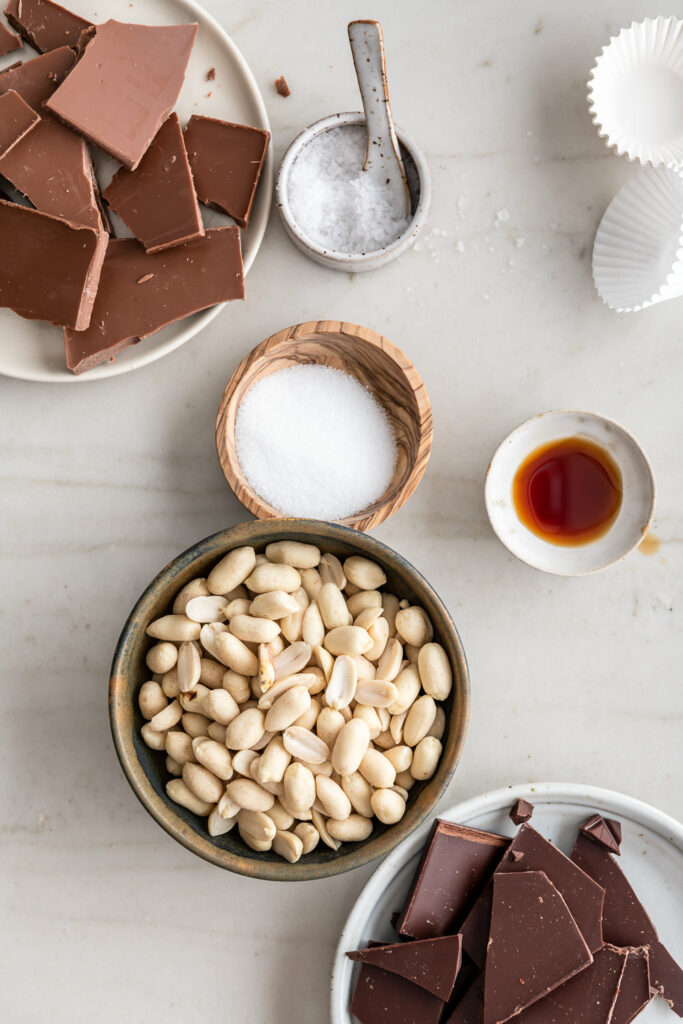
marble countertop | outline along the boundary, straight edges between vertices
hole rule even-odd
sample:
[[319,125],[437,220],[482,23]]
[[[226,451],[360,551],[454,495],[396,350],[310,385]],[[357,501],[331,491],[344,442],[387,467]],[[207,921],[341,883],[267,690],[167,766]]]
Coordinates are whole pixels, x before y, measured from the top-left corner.
[[[284,326],[309,319],[338,317],[385,333],[412,358],[427,383],[435,414],[435,443],[428,471],[411,501],[375,534],[411,560],[439,588],[461,632],[471,667],[472,721],[463,759],[441,807],[502,785],[532,780],[577,781],[615,788],[683,817],[680,658],[683,482],[681,478],[682,300],[626,317],[611,313],[594,294],[590,270],[592,237],[607,202],[635,167],[605,150],[586,114],[585,85],[593,59],[610,35],[632,20],[663,13],[653,0],[553,4],[530,0],[432,0],[420,18],[408,0],[376,0],[370,11],[348,1],[212,0],[206,4],[249,60],[269,108],[277,160],[300,128],[328,113],[359,107],[346,33],[346,21],[365,13],[384,23],[394,116],[427,152],[435,194],[430,221],[418,245],[399,261],[374,274],[352,276],[317,267],[291,246],[275,214],[247,285],[248,301],[228,307],[202,334],[161,362],[107,382],[64,387],[0,379],[3,636],[2,793],[3,1017],[10,1023],[231,1020],[246,1024],[325,1024],[331,954],[343,922],[372,867],[327,881],[290,885],[245,880],[204,864],[166,836],[135,799],[116,761],[107,722],[107,677],[113,646],[134,599],[160,567],[195,540],[247,517],[225,485],[213,447],[214,418],[222,389],[237,363],[253,345]],[[636,553],[604,574],[577,579],[547,577],[514,560],[492,535],[483,507],[483,476],[493,448],[512,427],[538,411],[563,407],[594,410],[615,418],[638,437],[653,463],[658,485],[654,554]],[[284,73],[292,96],[282,100],[271,84]]]

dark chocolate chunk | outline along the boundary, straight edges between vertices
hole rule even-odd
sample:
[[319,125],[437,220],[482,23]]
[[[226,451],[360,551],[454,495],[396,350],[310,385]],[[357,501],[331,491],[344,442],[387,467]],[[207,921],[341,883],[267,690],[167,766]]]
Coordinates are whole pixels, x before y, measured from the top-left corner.
[[397,927],[400,935],[417,939],[435,937],[456,932],[499,862],[510,840],[494,834],[445,821],[437,820],[434,824],[432,834],[411,884]]
[[668,1001],[678,1015],[683,1017],[683,971],[660,941],[656,929],[621,869],[606,849],[580,832],[570,858],[603,888],[605,893],[602,926],[605,941],[617,946],[648,946],[651,984],[661,992],[663,998]]
[[154,26],[126,24],[111,20],[97,27],[75,68],[47,101],[46,106],[63,121],[111,154],[130,170],[135,168],[174,106],[181,88],[197,29],[197,24]]
[[[629,1024],[651,1001],[656,996],[650,985],[649,958],[649,951],[647,947],[631,947],[624,951],[628,954],[618,991],[612,1010],[611,1024]],[[607,946],[608,949],[614,949],[618,947]]]
[[450,999],[461,962],[462,942],[460,935],[391,944],[346,953],[349,959],[371,964],[406,978],[446,1002]]
[[75,47],[80,33],[92,23],[50,0],[9,0],[5,8],[5,15],[10,23],[30,45],[41,54],[65,46]]
[[370,964],[363,963],[356,985],[351,1004],[351,1012],[361,1024],[438,1024],[441,1018],[444,1006],[444,1002],[422,988],[400,976]]
[[268,131],[193,114],[185,130],[185,143],[198,197],[201,202],[227,213],[243,228],[247,227],[270,136]]
[[579,831],[601,845],[610,852],[620,855],[621,831],[620,823],[612,819],[608,819],[596,814],[583,823]]
[[520,798],[515,802],[508,815],[515,825],[520,825],[530,820],[533,814],[534,806],[528,801]]
[[108,237],[102,232],[11,203],[0,201],[0,306],[10,308],[26,319],[36,319],[81,330],[88,327]]
[[484,1002],[484,977],[483,973],[478,973],[473,980],[457,1004],[453,1013],[447,1020],[445,1024],[480,1024],[482,1017]]
[[484,969],[490,927],[492,894],[492,885],[490,881],[485,887],[462,924],[460,928],[463,942],[463,950],[470,957],[480,970]]
[[613,1024],[613,1007],[618,999],[622,977],[629,955],[628,951],[604,945],[595,955],[593,963],[547,995],[524,1010],[514,1019],[516,1024]]
[[274,82],[274,86],[279,95],[285,98],[291,96],[291,91],[285,77],[281,74]]
[[17,92],[12,90],[0,95],[0,159],[9,152],[40,122],[40,117],[22,98]]
[[185,149],[182,132],[177,115],[173,113],[163,124],[135,171],[121,168],[103,193],[103,197],[109,205],[123,220],[149,254],[204,236],[204,229]]
[[21,38],[15,33],[9,30],[4,24],[0,23],[0,56],[5,55],[21,48],[22,44]]
[[81,373],[110,358],[129,345],[194,312],[225,301],[244,297],[243,274],[239,230],[233,226],[208,230],[203,238],[151,255],[133,238],[112,239],[107,250],[90,326],[86,331],[65,330],[66,366],[75,373]]
[[[544,871],[563,897],[579,927],[590,950],[594,952],[602,946],[603,938],[601,926],[604,894],[599,884],[562,853],[559,849],[543,837],[528,824],[523,824],[513,839],[508,851],[497,869],[497,873],[528,871]],[[523,859],[514,859],[514,853],[523,853]]]
[[485,976],[484,1024],[502,1024],[536,1001],[542,998],[592,963],[592,955],[563,898],[543,871],[526,871],[509,874],[496,872],[493,879],[493,893],[490,934]]

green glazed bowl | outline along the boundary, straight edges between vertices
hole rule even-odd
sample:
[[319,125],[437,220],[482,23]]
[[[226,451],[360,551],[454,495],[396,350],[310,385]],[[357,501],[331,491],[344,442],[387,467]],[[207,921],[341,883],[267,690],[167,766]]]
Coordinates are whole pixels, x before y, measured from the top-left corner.
[[[135,795],[165,831],[189,850],[217,866],[253,877],[279,881],[299,881],[332,876],[362,865],[384,855],[415,830],[432,811],[452,778],[463,748],[469,720],[470,700],[467,663],[459,635],[441,599],[417,570],[393,550],[368,535],[340,525],[301,519],[275,519],[245,523],[207,537],[177,557],[153,580],[136,603],[124,627],[114,655],[109,688],[110,723],[118,758]],[[191,578],[207,576],[210,568],[231,549],[248,544],[261,552],[268,543],[285,538],[313,543],[343,559],[357,553],[377,561],[386,572],[388,590],[423,607],[434,625],[435,637],[447,651],[453,671],[454,686],[444,706],[447,720],[442,755],[434,777],[411,788],[404,819],[390,827],[377,822],[369,839],[356,843],[344,843],[337,853],[321,843],[293,865],[271,852],[258,853],[248,849],[235,830],[213,839],[208,833],[205,820],[176,804],[166,796],[165,786],[168,779],[164,753],[147,748],[139,732],[144,722],[136,700],[140,685],[150,676],[144,658],[153,641],[145,635],[147,624],[170,611],[175,595]]]

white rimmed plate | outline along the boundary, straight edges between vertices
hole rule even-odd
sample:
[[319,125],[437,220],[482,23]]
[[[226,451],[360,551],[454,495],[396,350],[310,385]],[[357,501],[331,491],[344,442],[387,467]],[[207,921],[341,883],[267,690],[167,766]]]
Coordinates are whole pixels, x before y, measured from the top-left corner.
[[[82,16],[99,23],[111,18],[146,24],[170,24],[197,21],[199,28],[176,109],[183,124],[194,112],[244,123],[270,131],[268,116],[259,89],[245,60],[224,29],[193,0],[136,0],[124,5],[116,0],[75,0],[67,5]],[[0,373],[12,377],[43,382],[79,382],[113,377],[153,362],[179,347],[206,326],[224,307],[217,305],[171,325],[119,354],[113,362],[106,362],[78,377],[66,370],[61,329],[42,322],[26,320],[5,309],[0,309]],[[264,236],[271,202],[273,173],[272,151],[269,147],[248,230],[241,233],[245,274],[253,263]],[[96,168],[101,187],[108,184],[117,166],[112,159],[101,153],[96,154]],[[0,59],[0,69],[19,60],[26,61],[37,55],[26,43],[23,48]],[[207,227],[233,223],[231,219],[202,206],[202,214]],[[118,236],[130,234],[117,219],[116,228]],[[215,79],[207,82],[206,73],[215,67]]]
[[[533,826],[568,854],[580,823],[594,813],[606,814],[621,821],[623,830],[620,864],[659,931],[661,939],[680,963],[683,959],[683,825],[648,804],[610,790],[576,784],[540,783],[519,785],[486,793],[442,811],[438,817],[470,826],[512,836],[516,830],[508,816],[509,809],[517,798],[529,799],[534,805]],[[331,1024],[357,1024],[348,1010],[358,967],[344,956],[347,951],[361,948],[371,939],[396,941],[390,925],[391,914],[401,907],[431,826],[429,821],[387,856],[362,890],[344,926],[333,962],[331,990]],[[677,1019],[664,1001],[657,999],[638,1018],[638,1024],[664,1024]]]

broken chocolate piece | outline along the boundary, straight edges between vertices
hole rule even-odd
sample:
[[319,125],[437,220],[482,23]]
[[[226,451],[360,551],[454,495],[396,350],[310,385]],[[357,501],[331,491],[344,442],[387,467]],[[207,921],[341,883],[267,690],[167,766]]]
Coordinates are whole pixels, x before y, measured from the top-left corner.
[[529,801],[519,798],[512,807],[509,813],[509,817],[515,825],[520,825],[530,820],[533,814],[534,806]]
[[450,999],[461,962],[462,942],[460,935],[392,944],[349,952],[346,954],[349,959],[371,964],[403,977],[426,990],[446,1003]]
[[0,94],[0,159],[10,152],[35,126],[40,120],[39,116],[21,97],[17,92],[11,90],[4,94]]
[[543,871],[527,871],[512,874],[498,873],[494,874],[491,925],[485,975],[484,1024],[501,1024],[564,983],[592,962],[592,955],[563,898]]
[[464,951],[477,966],[480,970],[484,969],[490,926],[492,894],[492,885],[490,881],[484,889],[460,927]]
[[104,233],[12,203],[0,201],[0,306],[11,308],[24,318],[45,320],[54,324],[82,330],[88,327],[108,238]]
[[199,201],[230,215],[243,229],[247,227],[270,136],[268,131],[193,114],[185,130],[185,143]]
[[363,963],[356,985],[351,1004],[351,1013],[363,1024],[436,1024],[440,1021],[445,1003],[421,987],[400,976],[370,964]]
[[111,154],[130,170],[135,169],[153,139],[173,108],[181,88],[197,29],[197,23],[157,27],[122,23],[110,20],[97,27],[75,68],[47,101],[46,106],[63,121]]
[[204,236],[204,229],[185,149],[182,132],[177,115],[173,113],[162,126],[135,171],[119,170],[102,194],[109,205],[123,220],[150,254]]
[[279,95],[285,98],[291,96],[291,91],[285,78],[282,74],[274,82],[274,86]]
[[[609,1024],[628,1024],[655,998],[655,993],[650,986],[649,959],[649,951],[647,947],[632,947],[625,950],[628,955],[612,1010],[612,1014]],[[616,948],[608,945],[608,949]]]
[[92,23],[50,0],[9,0],[4,12],[8,21],[32,47],[41,54],[65,46],[75,47],[80,33]]
[[621,869],[606,849],[580,832],[570,858],[603,888],[605,893],[602,926],[605,941],[618,946],[649,946],[649,964],[651,983],[670,1004],[676,1013],[683,1018],[683,971],[659,939],[656,929]]
[[613,1008],[618,998],[623,974],[629,955],[628,951],[605,945],[595,955],[593,963],[547,995],[524,1010],[514,1020],[520,1024],[613,1024]]
[[442,936],[456,931],[494,870],[510,841],[495,834],[436,819],[431,836],[412,882],[397,926],[399,935],[418,939]]
[[484,1002],[484,977],[483,973],[478,973],[473,980],[457,1004],[453,1014],[447,1019],[446,1024],[480,1024]]
[[[567,904],[590,950],[594,952],[602,946],[603,938],[601,926],[604,894],[601,887],[591,876],[580,869],[556,847],[528,824],[523,824],[513,839],[507,852],[497,869],[497,873],[528,871],[543,871],[559,891]],[[514,859],[514,853],[523,853],[523,859]]]
[[8,29],[4,24],[0,23],[0,56],[5,55],[21,48],[22,44],[21,38],[16,34]]
[[188,315],[215,304],[244,297],[243,273],[239,230],[233,226],[208,230],[205,237],[150,255],[134,238],[111,239],[106,254],[91,323],[87,331],[65,330],[66,366],[75,373],[81,373],[110,358],[129,345]]
[[75,54],[66,46],[40,57],[36,57],[26,62],[19,61],[0,72],[0,92],[4,93],[10,90],[18,92],[27,104],[42,115],[41,105],[52,93],[73,67],[76,60]]
[[608,819],[596,814],[583,823],[579,831],[601,845],[610,852],[620,855],[621,832],[620,823],[612,819]]

